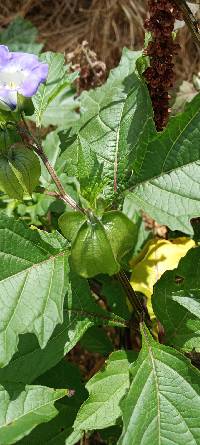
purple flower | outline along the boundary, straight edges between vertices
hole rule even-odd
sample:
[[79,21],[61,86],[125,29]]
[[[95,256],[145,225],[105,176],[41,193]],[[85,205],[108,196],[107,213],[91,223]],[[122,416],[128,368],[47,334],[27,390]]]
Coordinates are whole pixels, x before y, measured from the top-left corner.
[[40,84],[45,82],[48,74],[48,65],[39,61],[37,56],[30,54],[18,52],[10,52],[6,46],[0,44],[0,102],[6,108],[15,109],[17,105],[17,92],[25,97],[32,97],[36,92]]

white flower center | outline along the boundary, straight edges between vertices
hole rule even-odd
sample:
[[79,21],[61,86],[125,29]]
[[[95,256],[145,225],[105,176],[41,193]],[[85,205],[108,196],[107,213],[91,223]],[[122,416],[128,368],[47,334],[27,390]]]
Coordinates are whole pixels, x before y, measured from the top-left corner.
[[6,70],[4,71],[0,71],[0,87],[9,89],[14,90],[19,88],[23,82],[26,76],[25,75],[24,71],[20,70],[21,71],[16,71]]

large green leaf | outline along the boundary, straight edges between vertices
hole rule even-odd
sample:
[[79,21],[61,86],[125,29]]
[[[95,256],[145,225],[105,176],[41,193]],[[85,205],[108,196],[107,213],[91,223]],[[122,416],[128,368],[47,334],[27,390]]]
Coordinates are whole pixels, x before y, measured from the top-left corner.
[[59,53],[47,52],[41,55],[40,59],[43,63],[47,63],[49,67],[48,76],[46,82],[40,86],[36,94],[33,98],[33,102],[35,109],[35,117],[37,126],[40,126],[42,122],[42,117],[48,106],[51,103],[64,87],[69,85],[69,80],[66,74],[66,67],[64,64],[64,55]]
[[168,225],[173,230],[177,229],[187,233],[192,233],[192,228],[190,224],[190,219],[200,215],[200,187],[199,183],[200,165],[199,167],[200,153],[199,137],[200,135],[200,94],[198,94],[191,103],[187,105],[184,112],[171,119],[167,127],[163,132],[152,138],[145,150],[143,146],[139,147],[133,167],[133,174],[130,182],[133,186],[132,198],[139,208],[144,210],[162,224]]
[[[62,149],[66,149],[61,157],[66,160],[65,168],[68,174],[77,177],[81,186],[81,193],[89,200],[92,205],[98,195],[103,192],[104,197],[114,199],[117,190],[120,194],[123,190],[131,191],[129,198],[139,210],[143,210],[162,224],[168,225],[172,230],[176,229],[192,234],[190,219],[199,215],[200,211],[199,161],[200,157],[199,141],[200,119],[200,94],[195,97],[191,103],[187,105],[184,112],[170,119],[168,126],[162,133],[156,133],[152,118],[152,110],[147,90],[135,67],[135,63],[140,54],[125,50],[119,67],[112,71],[106,84],[96,90],[83,94],[81,98],[82,117],[73,127],[71,132],[67,131],[61,134],[61,143]],[[96,188],[95,199],[93,195],[94,183]]]
[[[16,445],[73,445],[79,443],[79,440],[83,434],[82,432],[78,431],[74,431],[72,428],[73,422],[76,412],[72,407],[65,403],[59,401],[56,404],[56,408],[58,413],[55,418],[48,422],[38,426],[31,434],[16,443]],[[72,373],[74,370],[72,368]]]
[[136,445],[140,444],[145,445],[169,445],[167,444],[179,445],[188,444],[195,445],[200,443],[200,425],[199,418],[200,388],[199,384],[200,378],[200,372],[189,363],[191,362],[181,354],[173,349],[159,344],[152,339],[146,327],[142,324],[143,345],[138,359],[131,367],[132,382],[129,392],[122,402],[121,407],[123,415],[124,428],[121,438],[118,443],[120,445]]
[[50,387],[62,388],[66,387],[75,391],[73,397],[66,397],[55,404],[58,411],[58,415],[48,423],[43,423],[33,430],[29,436],[22,439],[17,445],[41,445],[45,444],[52,445],[60,445],[77,443],[82,434],[78,430],[76,434],[78,437],[77,441],[71,441],[75,435],[73,429],[73,425],[77,412],[81,405],[87,397],[87,392],[82,381],[83,380],[79,370],[75,365],[63,359],[59,364],[39,378],[34,384],[41,384]]
[[[65,128],[70,128],[74,121],[78,120],[80,116],[78,111],[79,109],[79,103],[78,98],[74,99],[74,91],[69,87],[67,87],[64,92],[62,91],[56,97],[49,105],[43,115],[42,120],[42,125],[46,127],[50,125],[58,126],[60,129]],[[71,81],[71,76],[70,79]]]
[[178,268],[172,271],[167,271],[161,278],[154,287],[153,302],[153,308],[156,315],[159,319],[165,330],[165,340],[168,344],[176,346],[186,351],[191,351],[194,349],[200,353],[200,248],[198,247],[188,252],[188,253],[180,262]]
[[14,356],[10,363],[5,367],[0,369],[0,382],[4,382],[8,381],[13,382],[18,382],[31,383],[39,376],[49,369],[56,365],[62,358],[66,354],[74,347],[86,330],[93,325],[92,316],[87,316],[84,312],[80,315],[75,312],[68,311],[65,317],[64,313],[64,321],[62,325],[57,326],[53,334],[44,349],[41,349],[36,339],[33,335],[27,334],[20,337],[18,351]]
[[56,416],[58,412],[54,405],[56,401],[62,398],[70,392],[65,389],[53,389],[42,386],[32,386],[26,385],[25,387],[21,384],[7,384],[6,387],[0,386],[0,403],[1,407],[0,418],[0,441],[1,445],[6,445],[15,444],[16,441],[28,434],[31,430],[41,423],[50,421],[54,417]]
[[63,308],[64,296],[66,292],[68,279],[68,263],[67,261],[68,253],[65,239],[59,234],[47,234],[29,229],[21,222],[19,222],[0,213],[0,230],[1,234],[0,241],[1,268],[0,273],[0,325],[1,329],[0,336],[0,362],[2,367],[7,364],[17,349],[18,339],[19,334],[31,332],[37,336],[40,346],[44,348],[52,334],[55,327],[58,323],[62,323],[63,317]]
[[111,354],[108,361],[105,369],[100,371],[91,378],[87,384],[86,387],[89,392],[89,397],[80,408],[73,427],[77,430],[91,430],[102,429],[114,425],[121,414],[119,403],[129,386],[129,360],[132,360],[137,356],[133,353],[128,353],[124,351],[116,351]]
[[106,187],[105,193],[107,197],[112,196],[118,191],[124,189],[132,168],[130,162],[135,149],[142,136],[148,138],[151,133],[154,132],[154,126],[152,118],[152,110],[146,86],[144,83],[134,71],[136,62],[141,53],[130,51],[125,49],[120,63],[117,69],[112,70],[107,81],[103,86],[81,96],[81,103],[82,117],[73,128],[70,134],[68,132],[61,134],[61,140],[62,148],[67,150],[61,155],[66,161],[66,170],[69,175],[75,176],[79,179],[83,193],[87,188],[87,197],[90,201],[93,188],[92,184],[96,176],[96,188],[98,181],[100,190]]
[[93,324],[92,320],[84,315],[78,316],[76,312],[70,315],[67,314],[62,325],[57,327],[44,349],[41,349],[35,337],[34,337],[29,334],[21,337],[18,348],[19,350],[14,356],[11,362],[5,367],[0,370],[0,382],[4,382],[8,381],[15,382],[21,381],[25,383],[32,383],[35,379],[60,361],[63,356],[73,348],[87,329],[87,328]]
[[84,334],[88,328],[96,324],[99,325],[124,326],[128,325],[128,321],[114,313],[106,311],[97,304],[90,290],[86,280],[78,276],[72,271],[69,272],[69,284],[66,290],[66,296],[64,306],[63,324],[57,326],[44,349],[41,349],[35,336],[28,334],[21,336],[19,340],[18,351],[14,356],[11,362],[5,367],[0,370],[0,383],[8,381],[13,382],[18,382],[31,383],[39,376],[57,364],[76,344]]
[[0,33],[0,44],[4,44],[8,47],[10,51],[20,51],[30,53],[39,54],[42,49],[43,44],[35,42],[38,36],[38,32],[31,22],[20,17],[17,17],[9,26]]

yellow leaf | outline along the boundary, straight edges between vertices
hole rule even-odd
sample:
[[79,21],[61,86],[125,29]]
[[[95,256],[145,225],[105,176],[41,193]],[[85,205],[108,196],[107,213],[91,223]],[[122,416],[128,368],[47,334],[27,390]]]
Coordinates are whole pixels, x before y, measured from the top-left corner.
[[153,286],[159,279],[166,270],[171,270],[176,268],[181,258],[185,256],[189,249],[195,247],[195,243],[193,240],[186,237],[181,237],[172,240],[158,239],[149,241],[141,252],[129,262],[132,270],[131,280],[131,284],[135,291],[143,293],[147,298],[147,307],[151,318],[155,318],[151,303],[151,298],[153,291]]

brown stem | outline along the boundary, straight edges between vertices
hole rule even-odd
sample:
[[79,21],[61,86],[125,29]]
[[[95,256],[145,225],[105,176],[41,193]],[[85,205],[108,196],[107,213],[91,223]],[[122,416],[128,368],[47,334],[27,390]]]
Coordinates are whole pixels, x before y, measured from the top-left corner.
[[77,210],[83,213],[85,213],[84,209],[78,206],[78,205],[72,197],[66,193],[59,178],[58,177],[53,167],[50,163],[48,159],[41,146],[37,145],[37,149],[36,151],[39,157],[40,157],[49,173],[52,179],[56,185],[60,193],[60,198],[75,210]]
[[77,308],[69,309],[71,308],[67,308],[65,309],[71,311],[69,312],[74,312],[78,314],[94,320],[94,318],[104,320],[106,323],[111,322],[120,325],[118,324],[123,325],[124,328],[128,328],[130,324],[129,325],[129,321],[126,321],[122,319],[116,319],[107,315],[101,314],[98,313],[85,311],[81,309]]
[[193,37],[194,37],[195,41],[200,48],[200,35],[198,23],[198,20],[196,20],[195,16],[194,16],[192,11],[188,5],[185,0],[174,0],[176,4],[182,13],[183,14],[183,18],[184,20],[191,32]]
[[88,439],[89,440],[86,435],[86,433],[84,430],[84,434],[82,438],[81,439],[80,445],[89,445]]
[[131,285],[129,280],[124,271],[120,271],[117,275],[117,278],[121,284],[134,310],[135,310],[136,316],[138,320],[139,321],[143,320],[144,316],[145,310],[141,302]]
[[57,192],[54,192],[42,189],[39,191],[43,190],[41,191],[46,195],[60,199],[62,199],[61,195]]
[[[85,209],[81,208],[71,196],[66,193],[62,184],[56,172],[51,164],[48,159],[43,149],[42,145],[38,143],[37,139],[32,134],[30,131],[26,121],[24,118],[23,114],[21,114],[22,119],[27,133],[34,143],[35,144],[31,145],[32,149],[36,152],[44,164],[56,186],[60,193],[60,199],[61,199],[72,208],[81,212],[85,214]],[[30,143],[29,146],[30,148]]]

